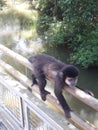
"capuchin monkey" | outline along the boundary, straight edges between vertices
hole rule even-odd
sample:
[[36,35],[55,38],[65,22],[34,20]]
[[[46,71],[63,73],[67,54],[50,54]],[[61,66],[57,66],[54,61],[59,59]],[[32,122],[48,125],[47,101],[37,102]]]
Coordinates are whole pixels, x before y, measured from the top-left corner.
[[[71,117],[71,113],[70,115],[71,110],[64,97],[62,93],[62,91],[66,85],[73,88],[74,87],[78,84],[77,83],[79,73],[79,69],[73,65],[64,64],[64,63],[51,56],[44,54],[36,54],[38,55],[30,56],[28,59],[29,61],[32,65],[33,72],[32,79],[32,87],[35,83],[36,84],[39,86],[40,93],[42,100],[44,100],[45,102],[47,94],[50,94],[50,92],[46,91],[45,88],[47,82],[46,79],[50,79],[54,80],[54,84],[55,84],[54,88],[54,92],[58,100],[64,111],[66,117],[69,118]],[[86,92],[91,95],[93,94],[89,91]]]

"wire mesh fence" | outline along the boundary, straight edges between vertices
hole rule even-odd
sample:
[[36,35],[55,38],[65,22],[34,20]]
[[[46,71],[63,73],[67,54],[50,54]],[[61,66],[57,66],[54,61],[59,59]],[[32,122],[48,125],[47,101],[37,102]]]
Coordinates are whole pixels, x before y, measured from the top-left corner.
[[28,126],[27,126],[29,130],[53,130],[55,129],[51,128],[52,127],[48,125],[50,124],[48,124],[38,117],[32,110],[32,108],[31,110],[29,106],[27,106],[27,110],[26,108],[28,114],[27,117],[28,122]]

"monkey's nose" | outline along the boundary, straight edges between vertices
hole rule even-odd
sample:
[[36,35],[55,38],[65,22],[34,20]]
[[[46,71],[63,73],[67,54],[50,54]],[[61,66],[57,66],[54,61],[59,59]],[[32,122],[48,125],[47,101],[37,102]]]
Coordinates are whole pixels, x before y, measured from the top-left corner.
[[70,86],[71,88],[72,86],[72,88],[76,86],[75,82],[74,84],[73,82]]

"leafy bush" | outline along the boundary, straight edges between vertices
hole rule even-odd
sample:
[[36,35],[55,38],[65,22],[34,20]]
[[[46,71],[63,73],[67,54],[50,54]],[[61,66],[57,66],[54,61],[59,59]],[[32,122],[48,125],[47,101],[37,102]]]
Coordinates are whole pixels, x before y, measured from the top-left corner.
[[82,43],[83,44],[80,44],[78,48],[73,47],[75,48],[73,55],[72,53],[71,55],[71,60],[75,62],[75,63],[80,65],[86,68],[88,68],[90,66],[98,66],[98,26],[97,29],[96,29],[93,31],[89,33],[87,33],[87,36],[86,34]]
[[52,0],[54,1],[48,0],[39,0],[39,7],[38,7],[40,14],[38,25],[38,30],[39,30],[41,35],[45,35],[47,42],[48,43],[53,45],[54,46],[65,44],[71,48],[72,50],[71,60],[77,64],[79,64],[84,67],[95,66],[97,65],[98,67],[98,46],[98,1],[96,0]]

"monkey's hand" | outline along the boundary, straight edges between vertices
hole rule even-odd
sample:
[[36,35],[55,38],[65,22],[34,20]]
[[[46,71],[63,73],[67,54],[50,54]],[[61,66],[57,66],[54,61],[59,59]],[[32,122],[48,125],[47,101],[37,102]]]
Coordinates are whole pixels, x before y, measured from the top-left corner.
[[67,118],[71,118],[71,110],[70,109],[66,109],[65,112],[65,117]]
[[93,97],[94,97],[94,96],[93,92],[89,90],[85,90],[84,92],[88,94]]
[[49,92],[45,90],[41,92],[41,97],[44,102],[46,100],[46,96],[51,93]]

